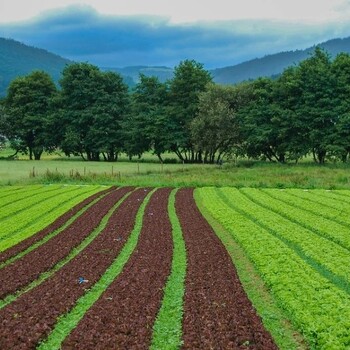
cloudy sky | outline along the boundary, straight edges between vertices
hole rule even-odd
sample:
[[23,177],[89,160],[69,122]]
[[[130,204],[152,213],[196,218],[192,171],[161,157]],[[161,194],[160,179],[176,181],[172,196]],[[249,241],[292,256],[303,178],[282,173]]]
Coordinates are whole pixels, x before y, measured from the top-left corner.
[[208,2],[199,0],[89,0],[82,1],[65,0],[0,0],[0,37],[12,38],[33,46],[40,47],[74,60],[85,61],[105,67],[120,67],[132,65],[159,65],[174,66],[184,59],[195,59],[205,65],[207,69],[232,65],[268,54],[289,50],[302,49],[333,38],[350,36],[350,0],[217,0]]

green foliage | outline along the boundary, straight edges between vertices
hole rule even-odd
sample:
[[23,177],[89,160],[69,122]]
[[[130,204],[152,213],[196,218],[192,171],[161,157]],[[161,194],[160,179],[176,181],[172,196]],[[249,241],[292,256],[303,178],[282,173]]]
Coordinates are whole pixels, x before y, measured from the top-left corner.
[[83,158],[85,153],[88,160],[99,160],[101,153],[105,160],[112,161],[116,160],[123,146],[122,137],[122,123],[128,113],[129,103],[128,89],[119,74],[110,72],[101,72],[97,67],[87,63],[77,63],[66,67],[63,72],[63,76],[60,82],[62,88],[60,97],[58,101],[60,119],[56,123],[56,129],[60,133],[62,149],[67,154],[80,154]]
[[143,217],[146,206],[151,196],[156,189],[154,189],[145,198],[140,207],[136,216],[134,227],[127,241],[118,256],[98,281],[79,299],[74,307],[66,314],[59,319],[55,327],[46,340],[37,347],[38,350],[51,349],[49,350],[59,349],[61,344],[67,335],[73,330],[89,308],[94,304],[105,290],[117,277],[121,272],[124,266],[133,252],[137,244],[139,235],[142,228]]
[[[213,217],[227,229],[238,244],[240,244],[279,304],[293,324],[304,336],[311,349],[347,349],[350,345],[349,332],[350,302],[349,291],[339,283],[341,279],[330,277],[340,276],[342,263],[336,264],[338,256],[336,252],[339,248],[329,240],[328,245],[318,246],[321,240],[301,226],[276,216],[272,211],[267,211],[263,208],[269,205],[269,201],[262,202],[258,205],[244,197],[238,190],[226,188],[222,190],[211,188],[197,189],[203,201],[204,205]],[[294,239],[298,239],[299,244],[290,244]],[[253,193],[247,188],[246,193]],[[339,262],[344,258],[339,255]],[[317,239],[317,244],[312,240]]]
[[140,81],[135,87],[131,96],[132,102],[131,114],[124,124],[125,143],[124,146],[126,153],[130,156],[136,155],[140,156],[143,153],[152,149],[159,159],[163,162],[162,155],[165,151],[169,150],[172,137],[169,128],[169,119],[166,113],[166,108],[168,97],[167,87],[165,83],[160,83],[156,77],[148,77],[144,75],[140,75]]
[[191,123],[198,113],[199,101],[199,94],[206,90],[207,85],[212,81],[209,71],[204,70],[203,65],[193,60],[185,60],[175,67],[173,79],[169,83],[169,105],[168,110],[174,141],[171,150],[175,152],[181,161],[201,161],[199,154],[195,154],[191,138]]
[[192,139],[196,149],[204,152],[203,161],[206,163],[220,162],[224,156],[232,152],[234,147],[238,147],[240,140],[240,135],[238,122],[236,113],[239,103],[239,92],[242,87],[226,87],[210,84],[205,92],[202,92],[199,97],[199,106],[197,116],[192,120],[191,127]]
[[[1,221],[0,234],[0,251],[3,251],[35,233],[49,224],[66,211],[77,203],[93,193],[99,190],[99,186],[71,186],[54,185],[46,187],[36,196],[24,199],[22,210],[15,211],[14,207],[18,207],[21,203],[20,201],[15,203],[15,205],[8,205],[2,209],[3,217]],[[7,188],[1,186],[0,192]]]
[[168,210],[170,220],[172,225],[173,241],[173,256],[171,272],[164,290],[164,295],[161,307],[157,316],[153,329],[152,341],[150,349],[157,350],[175,350],[180,348],[182,344],[182,329],[183,307],[183,299],[185,291],[186,259],[186,250],[181,228],[175,209],[175,199],[176,189],[171,194],[169,199]]
[[48,116],[51,110],[50,102],[53,97],[57,92],[54,83],[48,74],[42,71],[36,71],[24,77],[19,77],[13,80],[9,87],[7,97],[5,101],[6,113],[1,119],[2,134],[6,136],[10,141],[13,147],[17,147],[16,151],[28,152],[30,158],[40,159],[42,152],[51,147],[48,126]]

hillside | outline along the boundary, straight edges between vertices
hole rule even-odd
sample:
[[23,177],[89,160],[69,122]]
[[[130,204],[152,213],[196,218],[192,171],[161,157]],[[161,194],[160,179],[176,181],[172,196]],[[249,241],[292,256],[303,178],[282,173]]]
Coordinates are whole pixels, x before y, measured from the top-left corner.
[[153,67],[145,66],[129,66],[131,67],[118,68],[104,67],[101,69],[116,72],[122,75],[125,82],[131,87],[137,83],[139,79],[139,74],[143,74],[147,76],[156,76],[162,83],[169,79],[173,78],[173,69],[169,67],[161,66],[151,66]]
[[[302,60],[307,58],[313,51],[315,47],[311,47],[304,50],[289,51],[265,56],[261,58],[257,58],[237,65],[216,69],[211,71],[213,77],[215,82],[223,84],[232,84],[246,80],[253,79],[262,76],[272,76],[280,74],[287,67],[298,63]],[[350,37],[342,39],[335,39],[319,44],[319,46],[323,48],[334,58],[338,53],[343,52],[350,53]]]
[[59,56],[42,49],[31,47],[11,39],[0,38],[0,97],[6,96],[6,90],[10,82],[16,77],[28,74],[34,70],[43,70],[51,75],[55,82],[59,80],[61,72],[67,63],[68,64],[72,62]]
[[[11,80],[18,76],[25,75],[36,69],[44,70],[50,74],[57,84],[64,66],[72,62],[59,56],[42,49],[31,47],[11,39],[0,38],[0,97],[6,96],[6,90]],[[311,47],[304,50],[288,51],[270,55],[248,61],[232,66],[215,69],[210,71],[216,83],[225,84],[232,84],[262,76],[272,76],[280,74],[287,67],[298,63],[309,56],[315,47]],[[163,82],[173,77],[173,68],[162,66],[151,67],[147,66],[132,66],[123,68],[109,67],[102,67],[101,70],[108,70],[116,72],[122,75],[129,87],[133,87],[138,81],[140,73],[150,76],[156,76]],[[318,45],[322,47],[334,57],[341,52],[345,52],[350,53],[350,37],[340,39],[335,39],[324,42]]]

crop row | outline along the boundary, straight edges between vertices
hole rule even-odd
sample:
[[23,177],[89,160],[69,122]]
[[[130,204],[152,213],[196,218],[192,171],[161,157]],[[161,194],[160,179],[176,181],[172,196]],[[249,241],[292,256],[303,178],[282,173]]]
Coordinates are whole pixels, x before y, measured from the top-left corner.
[[47,239],[9,264],[5,260],[0,271],[0,292],[3,298],[0,304],[0,348],[15,348],[66,349],[71,348],[100,349],[126,348],[139,349],[187,349],[212,347],[217,348],[236,348],[248,345],[256,349],[276,349],[271,336],[267,333],[245,294],[226,250],[196,207],[192,189],[143,189],[122,188],[113,190],[97,198],[54,235],[48,234]]
[[[197,189],[198,195],[212,216],[230,232],[236,241],[240,244],[259,272],[266,284],[294,324],[306,338],[312,349],[346,349],[350,347],[350,297],[346,286],[342,286],[340,276],[347,285],[348,279],[344,271],[348,270],[349,262],[342,248],[308,230],[294,221],[288,221],[286,217],[267,209],[270,205],[267,199],[264,205],[259,205],[237,190],[225,188],[221,190],[211,188]],[[253,198],[256,193],[252,190],[243,190]]]
[[101,186],[77,187],[68,188],[60,186],[60,190],[52,197],[48,199],[40,201],[39,203],[27,206],[27,209],[9,217],[7,219],[1,220],[0,233],[0,252],[14,245],[43,228],[65,212],[88,196],[101,190]]

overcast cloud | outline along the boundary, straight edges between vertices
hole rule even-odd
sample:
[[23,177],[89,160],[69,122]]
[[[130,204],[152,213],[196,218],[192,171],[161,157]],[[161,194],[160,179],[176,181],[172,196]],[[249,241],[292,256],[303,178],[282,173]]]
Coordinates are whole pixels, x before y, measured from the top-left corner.
[[[232,65],[243,61],[286,50],[302,49],[333,38],[350,36],[349,1],[331,1],[333,7],[329,7],[330,1],[303,1],[307,4],[313,3],[313,8],[305,4],[305,12],[298,15],[295,10],[290,9],[290,18],[287,19],[286,9],[282,11],[281,6],[271,11],[274,0],[245,0],[245,7],[240,9],[241,13],[229,16],[220,10],[220,3],[230,3],[222,0],[213,2],[218,8],[216,16],[208,16],[214,8],[207,8],[199,2],[187,0],[189,7],[186,15],[181,18],[181,14],[174,11],[172,16],[164,11],[160,1],[153,0],[148,3],[159,7],[157,12],[141,6],[135,11],[124,9],[108,11],[107,2],[100,1],[99,12],[87,5],[94,5],[92,1],[84,1],[85,5],[65,7],[42,13],[33,13],[36,17],[29,19],[13,16],[8,12],[6,21],[0,4],[0,36],[21,41],[27,44],[46,49],[72,60],[85,61],[101,66],[116,67],[135,65],[158,65],[173,66],[185,59],[194,59],[204,64],[207,69]],[[260,8],[260,18],[255,7],[248,11],[247,4],[253,6],[253,2],[270,6],[270,16],[267,10]],[[197,11],[197,17],[191,11],[191,4],[204,7],[205,11]],[[298,6],[299,2],[285,1],[285,4]],[[137,0],[131,0],[126,3],[136,5]],[[60,1],[63,6],[71,1]],[[180,7],[186,2],[177,1]],[[32,1],[33,6],[41,1]],[[173,6],[176,1],[169,1]],[[45,1],[41,9],[45,9]],[[54,1],[49,3],[53,6]]]

